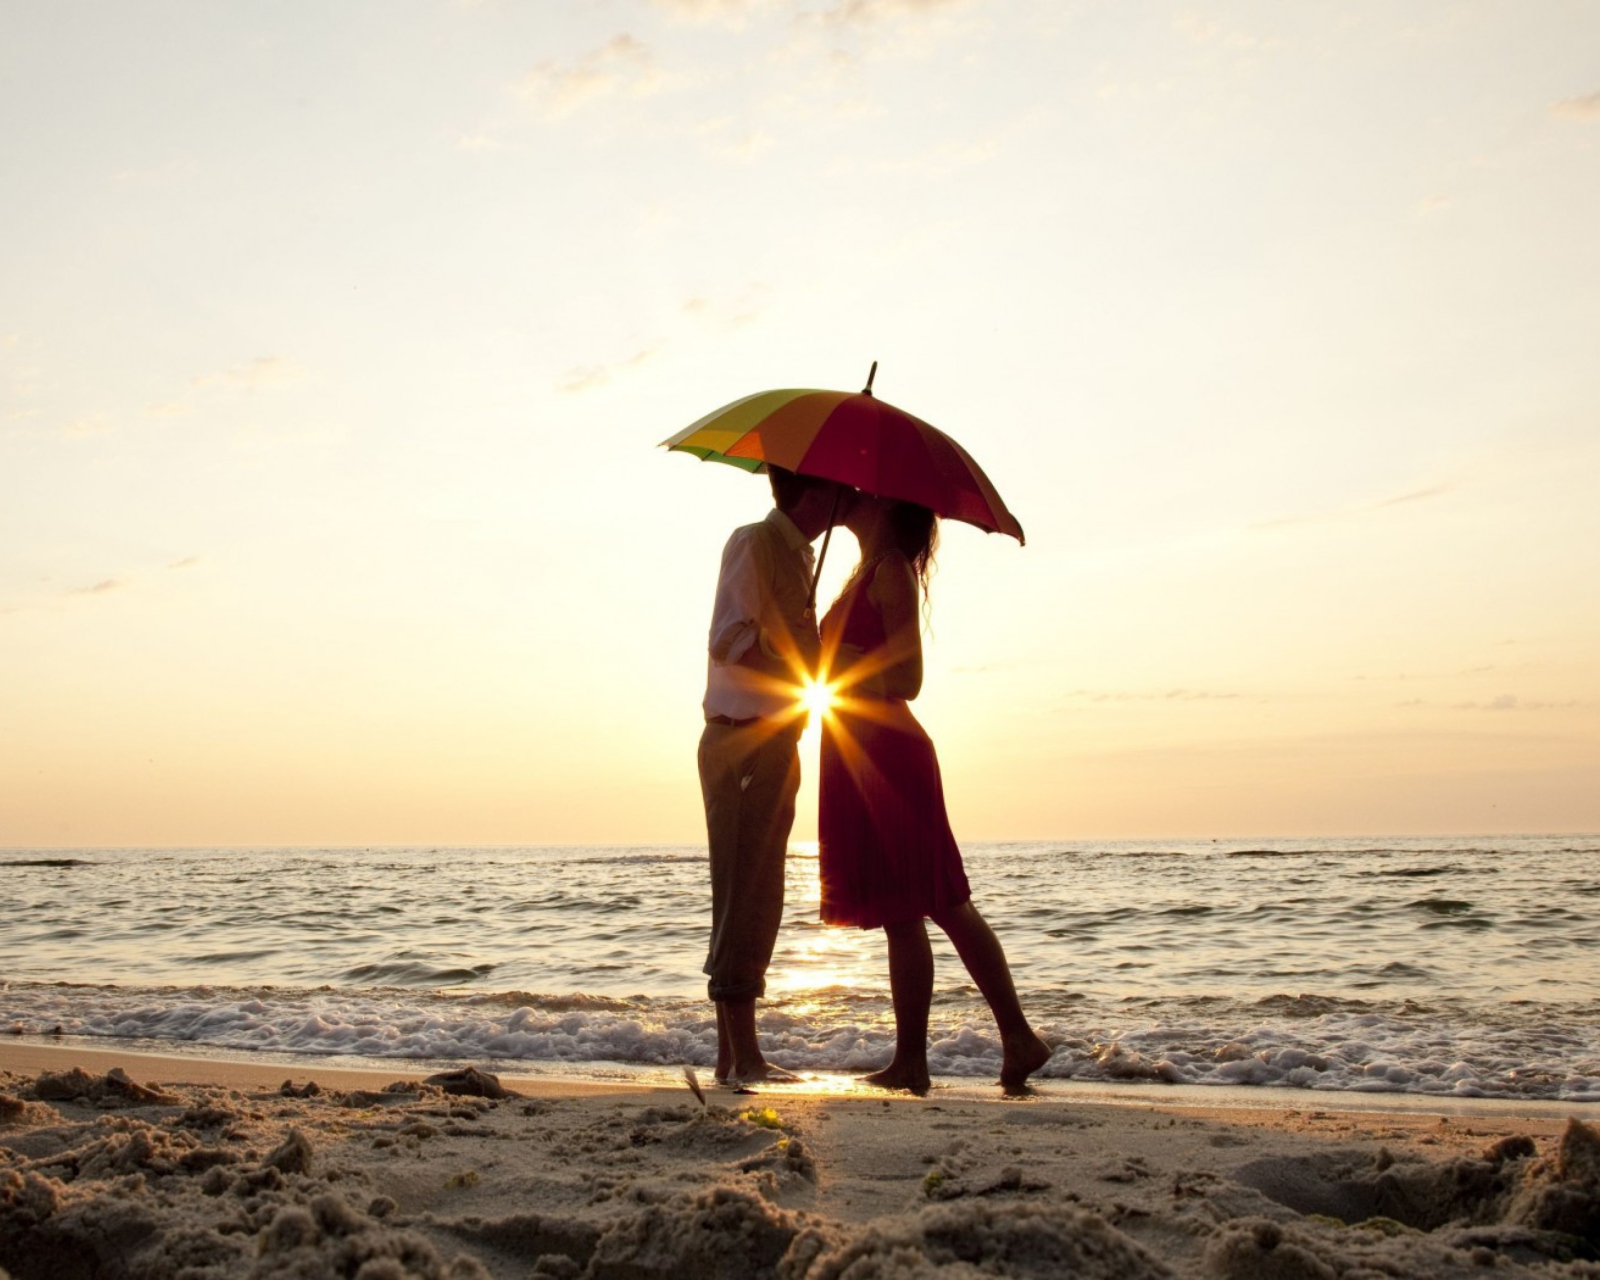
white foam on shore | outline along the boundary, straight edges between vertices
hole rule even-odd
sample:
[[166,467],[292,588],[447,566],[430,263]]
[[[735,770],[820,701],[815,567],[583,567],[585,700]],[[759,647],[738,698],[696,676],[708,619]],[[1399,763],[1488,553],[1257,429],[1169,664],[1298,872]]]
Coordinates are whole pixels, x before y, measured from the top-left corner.
[[[10,984],[0,990],[0,1031],[27,1036],[65,1035],[260,1053],[281,1053],[371,1061],[417,1060],[549,1064],[612,1062],[637,1066],[713,1065],[716,1028],[709,1005],[699,1002],[527,995],[461,996],[387,988],[355,990],[122,989],[49,984]],[[1082,1018],[1040,1021],[1040,1030],[1057,1050],[1039,1078],[1108,1083],[1136,1082],[1600,1103],[1600,1028],[1531,1019],[1518,1026],[1346,1009],[1333,1001],[1326,1013],[1262,1013],[1246,1005],[1229,1016],[1147,1018],[1114,1023],[1087,1009]],[[892,1021],[882,1002],[842,997],[830,1002],[764,1006],[761,1023],[763,1046],[770,1059],[792,1070],[862,1072],[885,1065],[893,1047]],[[930,1069],[940,1077],[994,1078],[1001,1054],[992,1025],[957,1011],[936,1009],[930,1047]]]

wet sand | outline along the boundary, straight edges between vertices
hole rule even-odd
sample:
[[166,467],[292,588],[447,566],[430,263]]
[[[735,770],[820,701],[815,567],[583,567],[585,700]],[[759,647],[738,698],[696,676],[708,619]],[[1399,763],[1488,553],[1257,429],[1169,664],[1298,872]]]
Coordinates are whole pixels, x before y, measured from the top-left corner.
[[1581,1106],[1520,1115],[1505,1107],[1373,1110],[1381,1101],[1277,1090],[1247,1106],[1192,1106],[1193,1095],[1097,1098],[1052,1089],[1012,1102],[970,1087],[936,1089],[926,1100],[831,1086],[742,1094],[705,1085],[704,1102],[687,1085],[650,1089],[506,1076],[497,1082],[465,1073],[430,1084],[416,1071],[303,1068],[14,1043],[0,1045],[0,1264],[17,1280],[62,1276],[671,1277],[827,1278],[1024,1276],[1284,1278],[1519,1275],[1600,1279],[1600,1139]]

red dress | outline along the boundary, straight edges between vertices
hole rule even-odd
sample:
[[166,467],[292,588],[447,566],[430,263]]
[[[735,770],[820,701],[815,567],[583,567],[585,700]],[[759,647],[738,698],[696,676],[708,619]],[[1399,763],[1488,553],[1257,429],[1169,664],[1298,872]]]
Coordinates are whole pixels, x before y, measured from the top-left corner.
[[[820,757],[819,846],[822,921],[870,927],[925,917],[968,900],[971,894],[959,851],[949,826],[934,745],[902,699],[881,699],[847,695],[824,721]],[[886,646],[882,616],[867,594],[868,573],[834,604],[820,626],[825,654],[839,643],[854,645],[869,654]]]

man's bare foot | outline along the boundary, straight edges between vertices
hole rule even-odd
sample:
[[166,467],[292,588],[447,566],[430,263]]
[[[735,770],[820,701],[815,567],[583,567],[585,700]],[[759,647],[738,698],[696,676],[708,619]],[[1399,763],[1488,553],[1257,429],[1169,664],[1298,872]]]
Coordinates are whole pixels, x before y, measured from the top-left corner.
[[745,1069],[735,1068],[726,1074],[717,1076],[717,1084],[736,1086],[754,1084],[779,1085],[802,1083],[801,1077],[773,1064],[763,1061]]
[[1004,1093],[1010,1096],[1020,1096],[1028,1091],[1027,1078],[1050,1060],[1053,1055],[1052,1049],[1036,1035],[1030,1032],[1028,1036],[1016,1042],[1003,1042],[1003,1059],[1000,1080]]
[[909,1091],[917,1096],[924,1096],[929,1092],[931,1085],[930,1075],[925,1065],[919,1069],[906,1068],[892,1062],[889,1066],[879,1071],[861,1077],[862,1082],[880,1088]]

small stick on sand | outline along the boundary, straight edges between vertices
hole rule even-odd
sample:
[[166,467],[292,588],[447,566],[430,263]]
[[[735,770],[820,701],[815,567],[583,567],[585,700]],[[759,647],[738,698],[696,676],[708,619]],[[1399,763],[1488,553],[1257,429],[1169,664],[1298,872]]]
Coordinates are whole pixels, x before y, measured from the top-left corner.
[[696,1074],[691,1066],[685,1065],[683,1069],[684,1080],[703,1108],[708,1107],[708,1101],[698,1081]]

